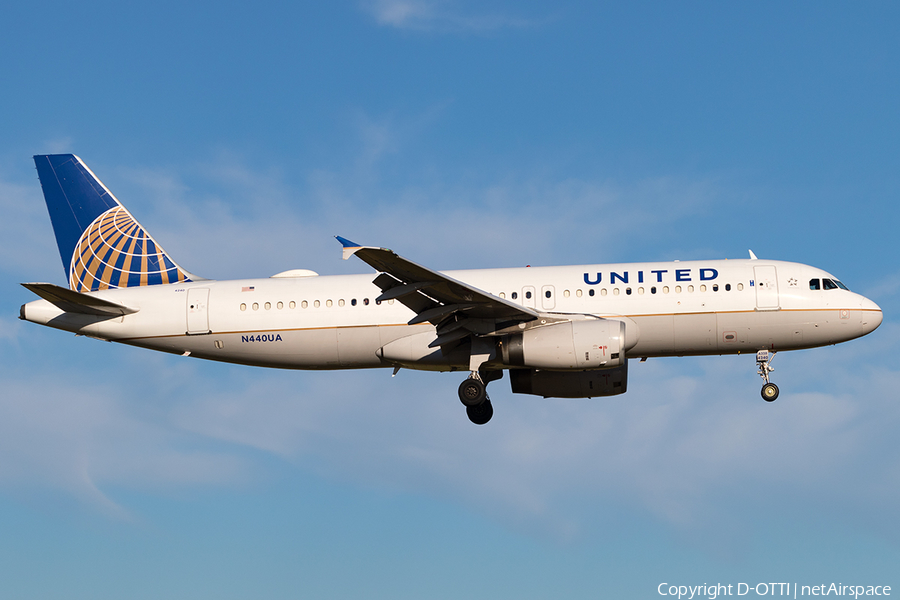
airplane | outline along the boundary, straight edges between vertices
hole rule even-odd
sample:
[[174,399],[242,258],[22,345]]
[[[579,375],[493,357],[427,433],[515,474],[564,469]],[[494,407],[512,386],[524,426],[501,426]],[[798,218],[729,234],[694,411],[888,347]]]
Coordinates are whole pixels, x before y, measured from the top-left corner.
[[494,413],[486,387],[508,371],[513,393],[562,398],[592,398],[626,393],[629,359],[755,353],[763,400],[773,402],[780,390],[770,379],[774,353],[836,344],[868,334],[882,324],[883,312],[873,301],[851,291],[829,272],[799,263],[759,259],[751,250],[749,259],[484,269],[440,272],[407,260],[387,248],[363,246],[338,236],[345,260],[355,256],[375,269],[377,275],[322,276],[299,268],[258,279],[215,281],[196,276],[176,263],[75,154],[33,156],[67,277],[68,288],[49,283],[22,283],[41,298],[21,306],[20,319],[89,337],[191,357],[263,367],[315,370],[382,368],[469,372],[457,392],[471,422],[485,425]]

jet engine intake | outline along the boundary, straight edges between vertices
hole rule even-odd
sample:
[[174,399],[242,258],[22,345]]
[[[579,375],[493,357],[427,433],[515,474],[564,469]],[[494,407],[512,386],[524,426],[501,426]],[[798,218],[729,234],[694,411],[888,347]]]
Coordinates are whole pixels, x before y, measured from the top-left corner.
[[619,320],[589,319],[557,323],[505,336],[501,342],[502,359],[505,365],[540,369],[567,370],[605,369],[625,365],[625,324]]

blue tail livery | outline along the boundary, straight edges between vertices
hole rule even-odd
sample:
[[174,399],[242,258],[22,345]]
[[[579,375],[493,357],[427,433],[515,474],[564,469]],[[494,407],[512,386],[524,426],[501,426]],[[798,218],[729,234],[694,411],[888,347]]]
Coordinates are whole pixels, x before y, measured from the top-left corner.
[[61,256],[71,290],[79,292],[190,281],[194,278],[176,264],[84,163],[80,158],[71,154],[33,156],[36,166]]

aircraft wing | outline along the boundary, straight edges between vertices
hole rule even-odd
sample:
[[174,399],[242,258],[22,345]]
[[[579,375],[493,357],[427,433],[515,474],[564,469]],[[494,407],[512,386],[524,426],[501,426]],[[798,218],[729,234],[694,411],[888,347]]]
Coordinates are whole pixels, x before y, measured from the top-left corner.
[[499,323],[508,325],[510,321],[530,321],[539,317],[539,312],[509,301],[408,260],[385,248],[362,246],[341,237],[337,237],[343,246],[343,256],[345,260],[354,255],[384,274],[376,278],[375,283],[384,291],[376,300],[397,299],[418,314],[408,324],[430,322],[437,326],[439,335],[446,340],[459,339],[471,333],[488,334],[500,328]]
[[83,293],[78,292],[49,283],[21,283],[22,286],[67,312],[78,313],[99,316],[121,316],[138,312],[139,310]]

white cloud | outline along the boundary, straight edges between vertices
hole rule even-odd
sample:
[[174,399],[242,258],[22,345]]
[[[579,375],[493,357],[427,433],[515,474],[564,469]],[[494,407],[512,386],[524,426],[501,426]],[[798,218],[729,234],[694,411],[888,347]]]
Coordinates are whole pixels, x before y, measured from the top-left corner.
[[[610,525],[602,509],[622,504],[646,512],[675,528],[739,527],[741,516],[721,512],[721,506],[760,501],[760,511],[773,507],[802,517],[803,503],[814,496],[818,505],[833,508],[850,504],[869,511],[900,491],[900,457],[891,432],[900,418],[900,410],[885,400],[874,405],[864,397],[900,382],[900,374],[887,371],[870,378],[853,377],[859,395],[783,389],[783,398],[772,406],[760,400],[751,360],[715,358],[684,364],[674,359],[633,366],[631,390],[623,397],[589,400],[546,400],[511,396],[505,381],[492,384],[496,419],[481,429],[468,423],[454,393],[459,376],[403,373],[393,380],[385,372],[298,374],[301,383],[268,381],[254,384],[253,398],[247,389],[183,404],[174,411],[177,425],[205,436],[270,452],[326,477],[361,485],[454,499],[516,527],[535,529],[563,538],[575,536],[592,524]],[[762,493],[774,485],[784,496],[774,500]],[[856,464],[872,464],[876,473],[859,474]],[[682,366],[695,371],[698,365],[706,372],[680,375]]]
[[[127,397],[138,392],[132,387],[130,393],[70,373],[57,372],[55,381],[41,376],[31,366],[23,368],[29,375],[18,378],[5,373],[0,404],[0,486],[8,488],[48,488],[60,490],[117,518],[128,517],[127,507],[120,506],[101,489],[110,485],[159,490],[171,486],[232,484],[249,478],[247,464],[226,452],[211,452],[164,423],[155,423],[144,415],[129,414]],[[98,365],[97,374],[104,375],[102,365]]]
[[22,325],[21,321],[8,318],[4,318],[0,317],[0,342],[10,342],[15,343],[17,340],[21,330]]
[[[365,119],[358,122],[361,138],[357,155],[349,157],[345,169],[287,175],[279,169],[253,170],[239,157],[224,153],[207,163],[175,168],[118,169],[116,174],[125,189],[110,188],[176,261],[197,275],[214,278],[260,277],[292,268],[310,268],[324,274],[370,271],[358,261],[340,261],[339,245],[331,237],[340,234],[359,242],[389,246],[412,259],[441,269],[544,264],[611,262],[633,258],[631,247],[670,236],[674,224],[705,211],[717,198],[727,193],[720,182],[659,177],[628,184],[602,180],[556,179],[540,174],[508,174],[486,181],[457,181],[454,174],[437,175],[422,183],[396,188],[377,177],[378,162],[392,149],[418,134],[429,113],[405,122]],[[52,257],[54,249],[38,187],[16,186],[29,218],[18,217],[12,236],[25,241],[9,242],[47,248],[17,268],[59,268]],[[618,242],[622,231],[631,232],[628,249]]]
[[0,221],[0,271],[15,273],[20,277],[28,273],[42,277],[64,275],[55,239],[38,180],[36,176],[30,184],[17,183],[0,180],[0,209],[4,217]]
[[53,154],[72,153],[74,146],[74,139],[67,136],[47,140],[43,145],[42,153]]
[[877,302],[892,301],[897,296],[900,291],[900,270],[883,276],[881,280],[872,285],[862,293],[871,298]]
[[364,0],[361,4],[362,9],[369,14],[381,25],[402,29],[418,31],[485,32],[502,29],[531,27],[535,25],[535,21],[500,13],[485,14],[480,6],[481,14],[467,14],[459,8],[459,3],[448,0]]

